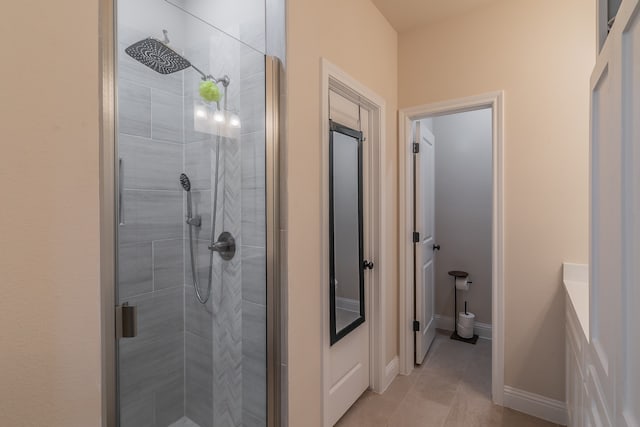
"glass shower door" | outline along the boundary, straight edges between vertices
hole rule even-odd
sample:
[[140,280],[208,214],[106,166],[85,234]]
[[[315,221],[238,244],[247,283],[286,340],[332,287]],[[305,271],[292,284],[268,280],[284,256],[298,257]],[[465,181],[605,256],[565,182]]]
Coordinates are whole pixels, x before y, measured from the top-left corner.
[[124,427],[213,426],[267,426],[267,309],[265,175],[265,56],[256,46],[243,40],[243,24],[233,36],[216,28],[205,20],[171,3],[157,0],[119,0],[117,23],[117,79],[118,223],[118,264],[117,303],[128,313],[135,306],[135,331],[117,341],[119,425]]

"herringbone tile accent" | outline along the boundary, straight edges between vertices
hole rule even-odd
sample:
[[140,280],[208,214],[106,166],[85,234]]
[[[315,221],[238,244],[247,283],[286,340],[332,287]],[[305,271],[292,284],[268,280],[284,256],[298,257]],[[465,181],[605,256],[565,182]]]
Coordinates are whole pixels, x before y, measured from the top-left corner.
[[[215,295],[214,304],[218,303],[218,307],[214,310],[213,347],[214,421],[215,425],[226,426],[242,426],[242,294],[241,255],[238,251],[232,260],[223,263],[222,268],[223,273],[219,296]],[[223,230],[231,233],[238,239],[240,232],[241,204],[240,189],[240,152],[237,141],[224,138],[221,149],[222,156],[221,163],[225,167],[222,175],[224,184],[219,194],[223,202],[223,210],[220,215],[223,219]]]

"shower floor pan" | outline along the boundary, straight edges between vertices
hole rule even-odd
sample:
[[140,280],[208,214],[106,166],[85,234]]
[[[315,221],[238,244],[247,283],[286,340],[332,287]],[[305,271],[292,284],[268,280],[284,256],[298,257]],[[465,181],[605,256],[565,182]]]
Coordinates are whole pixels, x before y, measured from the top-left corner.
[[201,427],[186,416],[173,423],[169,426],[167,427]]

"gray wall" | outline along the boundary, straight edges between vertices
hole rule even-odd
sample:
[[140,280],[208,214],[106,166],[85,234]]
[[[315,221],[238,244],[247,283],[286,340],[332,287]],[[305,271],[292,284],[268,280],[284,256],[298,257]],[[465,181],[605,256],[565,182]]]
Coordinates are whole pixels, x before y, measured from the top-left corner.
[[492,219],[492,133],[491,110],[487,109],[433,118],[433,130],[436,142],[435,155],[435,203],[436,241],[443,248],[436,255],[435,268],[436,282],[436,313],[443,316],[453,317],[453,279],[446,273],[451,270],[467,271],[472,281],[469,292],[458,292],[459,311],[463,310],[465,299],[469,304],[469,310],[476,314],[476,322],[491,323],[491,245]]

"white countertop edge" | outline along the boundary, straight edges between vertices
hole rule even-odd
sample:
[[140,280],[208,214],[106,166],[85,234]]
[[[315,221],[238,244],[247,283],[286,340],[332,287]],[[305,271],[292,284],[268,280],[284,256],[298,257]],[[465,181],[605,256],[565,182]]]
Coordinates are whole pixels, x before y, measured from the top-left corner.
[[589,269],[588,264],[583,264],[569,263],[565,262],[563,265],[563,280],[568,281],[585,282],[583,283],[588,284],[589,274]]
[[588,277],[589,269],[587,264],[563,263],[563,282],[568,295],[579,321],[586,338],[589,342],[589,286]]

